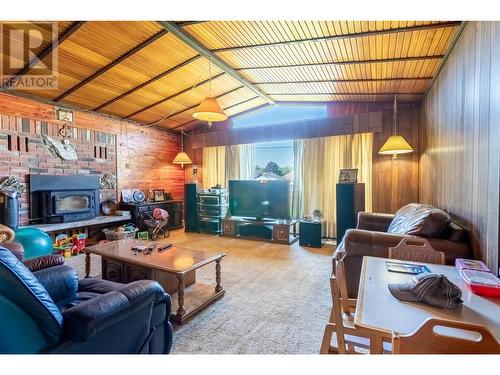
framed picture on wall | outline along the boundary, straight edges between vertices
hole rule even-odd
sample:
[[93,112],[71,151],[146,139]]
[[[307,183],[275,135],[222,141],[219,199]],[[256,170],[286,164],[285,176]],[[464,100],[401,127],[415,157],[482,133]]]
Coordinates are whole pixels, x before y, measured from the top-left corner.
[[73,123],[73,119],[74,119],[72,110],[65,109],[58,107],[55,108],[56,119],[62,121],[66,122]]
[[357,179],[358,169],[340,169],[339,183],[357,183]]
[[133,201],[133,194],[134,190],[132,189],[124,189],[120,192],[122,192],[122,200],[124,203],[128,203]]
[[164,190],[162,189],[158,190],[153,190],[154,200],[155,202],[164,201],[165,199],[165,197]]

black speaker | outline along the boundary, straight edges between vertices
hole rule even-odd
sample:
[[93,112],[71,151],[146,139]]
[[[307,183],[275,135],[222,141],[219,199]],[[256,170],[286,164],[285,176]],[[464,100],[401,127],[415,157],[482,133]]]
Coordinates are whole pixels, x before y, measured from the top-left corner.
[[337,245],[341,242],[347,229],[356,228],[357,224],[357,213],[365,210],[365,183],[337,183],[336,188],[336,213]]
[[186,183],[185,186],[184,202],[185,208],[185,232],[199,232],[198,215],[197,197],[198,191],[198,183]]
[[321,248],[322,244],[321,240],[322,234],[322,222],[315,222],[299,221],[299,245],[302,246]]
[[19,220],[19,212],[18,195],[16,191],[10,191],[0,190],[0,224],[6,225],[14,230],[18,228]]

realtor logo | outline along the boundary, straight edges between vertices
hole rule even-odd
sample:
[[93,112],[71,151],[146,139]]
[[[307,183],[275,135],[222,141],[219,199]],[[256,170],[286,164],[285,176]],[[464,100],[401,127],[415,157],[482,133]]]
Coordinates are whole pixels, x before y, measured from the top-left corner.
[[57,65],[58,59],[57,48],[52,48],[57,41],[57,23],[53,22],[5,22],[0,25],[0,49],[1,53],[0,60],[0,88],[4,90],[38,90],[57,89]]

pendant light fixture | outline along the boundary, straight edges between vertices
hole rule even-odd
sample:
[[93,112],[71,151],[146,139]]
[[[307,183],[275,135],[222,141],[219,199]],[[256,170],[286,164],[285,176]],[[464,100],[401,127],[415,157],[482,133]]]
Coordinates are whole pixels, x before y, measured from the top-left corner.
[[227,116],[222,109],[215,97],[212,96],[212,87],[211,64],[211,60],[209,59],[208,71],[209,73],[209,97],[204,98],[195,111],[192,116],[196,119],[208,122],[208,127],[211,127],[213,122],[217,122],[226,120]]
[[381,148],[378,153],[385,155],[393,155],[393,160],[397,159],[397,155],[400,154],[410,153],[414,151],[413,149],[403,137],[397,134],[397,99],[395,93],[394,97],[393,108],[393,135],[390,136]]
[[184,132],[185,131],[181,130],[181,151],[177,154],[172,162],[174,164],[180,164],[182,168],[186,164],[192,164],[192,162],[188,155],[184,152],[183,147],[183,140]]

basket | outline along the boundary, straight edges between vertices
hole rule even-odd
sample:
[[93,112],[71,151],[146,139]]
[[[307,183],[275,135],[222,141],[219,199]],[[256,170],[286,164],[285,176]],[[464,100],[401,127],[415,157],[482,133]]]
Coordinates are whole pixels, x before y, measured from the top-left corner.
[[135,239],[136,233],[139,230],[136,228],[135,230],[126,232],[119,232],[112,229],[103,229],[103,231],[105,235],[106,240],[112,241],[126,239]]

